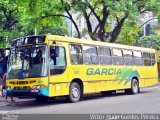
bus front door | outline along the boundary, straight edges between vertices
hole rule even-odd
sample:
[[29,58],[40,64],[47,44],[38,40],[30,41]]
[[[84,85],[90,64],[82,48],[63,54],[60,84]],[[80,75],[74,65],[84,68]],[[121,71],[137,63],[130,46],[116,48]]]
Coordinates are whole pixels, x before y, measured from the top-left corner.
[[67,63],[67,53],[66,55],[68,49],[66,49],[68,45],[66,45],[63,43],[59,44],[61,45],[55,45],[57,46],[52,45],[50,46],[50,50],[49,67],[49,73],[50,71],[49,78],[49,96],[58,96],[67,95],[69,92],[68,87],[69,85],[68,80]]

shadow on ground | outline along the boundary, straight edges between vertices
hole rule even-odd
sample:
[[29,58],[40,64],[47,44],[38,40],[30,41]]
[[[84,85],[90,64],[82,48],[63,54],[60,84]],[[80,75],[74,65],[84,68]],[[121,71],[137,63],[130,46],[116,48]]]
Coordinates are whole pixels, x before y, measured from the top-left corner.
[[[13,102],[9,101],[10,100],[6,101],[6,103],[2,106],[1,105],[0,103],[0,107],[7,107],[7,108],[11,109],[11,110],[16,108],[17,109],[23,109],[33,107],[40,107],[54,105],[65,104],[69,103],[66,99],[66,97],[59,97],[54,100],[50,100],[43,102],[39,102],[34,99],[17,99]],[[120,92],[110,95],[103,95],[99,93],[85,95],[84,99],[81,101],[79,102],[83,102],[93,100],[103,99],[106,98],[111,99],[115,97],[121,96],[124,97],[129,96],[131,95],[127,95],[123,92],[121,90]],[[140,94],[137,95],[148,93],[152,92],[150,91],[141,91]],[[72,104],[71,102],[70,104]]]

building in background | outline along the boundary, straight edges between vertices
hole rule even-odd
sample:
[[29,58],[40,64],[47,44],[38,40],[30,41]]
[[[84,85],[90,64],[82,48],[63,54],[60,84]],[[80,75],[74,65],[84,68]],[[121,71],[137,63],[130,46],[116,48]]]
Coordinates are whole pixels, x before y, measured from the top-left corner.
[[[72,13],[72,16],[76,23],[82,36],[82,38],[89,39],[91,39],[88,34],[87,29],[87,25],[85,19],[82,14],[78,13]],[[92,25],[93,30],[96,26],[98,22],[97,21],[94,17],[91,16],[90,20],[92,24]],[[72,33],[72,37],[76,37],[77,36],[77,32],[74,25],[72,23],[72,31],[71,29]]]
[[148,11],[149,12],[147,12],[140,14],[140,18],[142,26],[144,29],[144,36],[146,36],[150,34],[150,31],[152,27],[156,33],[159,34],[160,34],[160,25],[159,25],[157,16],[154,16],[153,13]]
[[[160,25],[159,25],[157,17],[154,16],[152,12],[147,12],[143,13],[139,15],[140,19],[140,21],[136,21],[141,23],[139,24],[143,26],[141,26],[144,30],[144,31],[143,35],[146,36],[150,34],[150,31],[152,27],[156,33],[160,34]],[[82,37],[83,38],[91,39],[87,33],[87,28],[85,19],[82,14],[78,13],[72,13],[72,16],[78,26],[80,33],[81,31]],[[68,25],[69,23],[69,36],[71,37],[75,37],[77,36],[77,32],[74,25],[73,24],[69,19]],[[97,22],[96,18],[91,16],[90,20],[92,24],[93,29],[95,28],[98,22]],[[115,24],[115,22],[111,20],[107,21],[112,25],[110,26],[114,26]]]

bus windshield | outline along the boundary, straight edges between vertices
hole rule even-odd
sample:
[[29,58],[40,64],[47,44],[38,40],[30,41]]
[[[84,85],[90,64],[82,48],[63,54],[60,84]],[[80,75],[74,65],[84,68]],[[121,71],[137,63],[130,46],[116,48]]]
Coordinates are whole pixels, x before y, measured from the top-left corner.
[[[32,46],[28,46],[16,48],[12,49],[10,55],[9,59],[8,66],[7,78],[10,79],[14,79],[21,77],[23,78],[32,77],[38,77],[45,76],[47,75],[47,71],[46,64],[47,64],[46,60],[47,56],[46,49],[47,47],[44,45],[36,45]],[[23,73],[23,77],[22,77],[22,73]]]

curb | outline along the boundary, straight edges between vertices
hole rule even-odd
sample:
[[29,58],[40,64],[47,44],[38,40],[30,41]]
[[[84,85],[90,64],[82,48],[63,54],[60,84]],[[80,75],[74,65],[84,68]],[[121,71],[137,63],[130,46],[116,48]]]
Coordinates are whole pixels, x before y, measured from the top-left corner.
[[4,100],[0,100],[0,102],[8,102],[10,101]]

